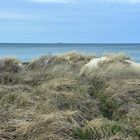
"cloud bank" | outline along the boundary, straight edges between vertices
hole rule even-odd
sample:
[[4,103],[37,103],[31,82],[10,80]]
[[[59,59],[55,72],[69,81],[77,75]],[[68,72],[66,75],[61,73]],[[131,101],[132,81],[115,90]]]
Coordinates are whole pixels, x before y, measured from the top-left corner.
[[32,0],[30,1],[41,3],[72,3],[76,1],[74,0]]
[[140,3],[140,0],[97,0],[100,2],[104,2],[117,3],[123,3],[121,4],[125,3],[132,4],[136,4]]
[[77,2],[86,2],[84,3],[93,2],[100,2],[109,3],[113,3],[128,4],[136,4],[140,3],[140,0],[85,0],[87,1],[83,0],[29,0],[31,1],[41,3],[60,3],[65,4]]

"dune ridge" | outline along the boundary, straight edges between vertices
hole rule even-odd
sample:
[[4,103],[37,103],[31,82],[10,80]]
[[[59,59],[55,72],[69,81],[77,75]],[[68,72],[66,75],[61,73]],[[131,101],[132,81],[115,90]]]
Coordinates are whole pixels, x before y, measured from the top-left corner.
[[94,55],[82,54],[75,52],[71,52],[65,54],[49,56],[43,56],[28,63],[24,63],[14,58],[6,58],[0,59],[0,139],[5,140],[102,140],[140,140],[140,64],[134,62],[126,56],[121,54],[112,55],[108,55],[98,58]]

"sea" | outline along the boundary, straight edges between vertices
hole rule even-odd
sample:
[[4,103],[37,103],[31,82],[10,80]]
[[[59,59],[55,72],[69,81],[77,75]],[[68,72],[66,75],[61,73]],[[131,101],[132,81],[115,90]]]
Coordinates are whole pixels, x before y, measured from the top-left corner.
[[55,55],[69,52],[74,51],[82,53],[93,54],[99,57],[106,54],[117,53],[122,53],[126,55],[136,62],[140,62],[140,44],[81,44],[79,43],[75,44],[51,43],[0,43],[0,58],[10,57],[14,57],[21,60],[21,61],[26,62],[30,61],[45,55]]

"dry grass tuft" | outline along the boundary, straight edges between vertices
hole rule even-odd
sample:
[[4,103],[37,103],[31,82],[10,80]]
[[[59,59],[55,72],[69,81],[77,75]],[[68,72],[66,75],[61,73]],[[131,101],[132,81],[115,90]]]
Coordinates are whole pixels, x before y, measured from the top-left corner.
[[14,58],[3,58],[5,59],[0,59],[0,71],[4,71],[9,72],[9,71],[15,73],[13,72],[17,72],[20,68],[21,66],[21,62],[18,60]]

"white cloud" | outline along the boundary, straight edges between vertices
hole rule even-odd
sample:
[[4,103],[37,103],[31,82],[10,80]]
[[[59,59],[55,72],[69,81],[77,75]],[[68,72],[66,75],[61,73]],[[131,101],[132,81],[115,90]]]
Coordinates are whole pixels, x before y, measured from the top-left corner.
[[140,0],[85,0],[87,1],[83,0],[27,0],[29,1],[41,3],[60,3],[65,4],[79,2],[77,3],[82,2],[86,3],[91,2],[103,2],[114,3],[129,4],[136,4],[140,3]]
[[30,0],[34,2],[45,3],[72,3],[76,1],[74,0]]
[[122,3],[126,4],[124,3],[132,4],[136,4],[140,3],[140,0],[97,0],[100,2],[104,2],[117,3],[121,3],[124,4]]

